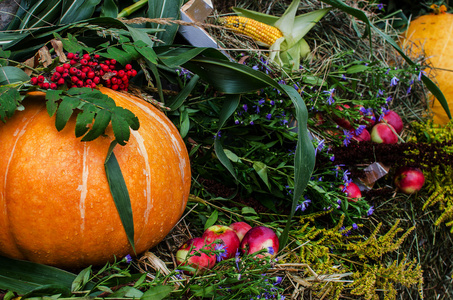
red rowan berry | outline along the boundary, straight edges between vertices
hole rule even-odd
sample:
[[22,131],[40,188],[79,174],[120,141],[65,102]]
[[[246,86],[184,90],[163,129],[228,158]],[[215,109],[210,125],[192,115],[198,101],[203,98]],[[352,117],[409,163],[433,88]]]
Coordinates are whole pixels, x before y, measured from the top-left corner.
[[36,85],[38,82],[38,78],[36,77],[32,77],[30,81],[32,85]]
[[50,85],[48,82],[44,82],[43,84],[42,82],[42,88],[45,89],[49,89]]
[[63,66],[62,66],[57,66],[55,69],[55,71],[61,74],[62,72],[63,74],[64,68]]
[[131,70],[132,69],[132,65],[130,64],[126,64],[125,67],[126,70]]
[[43,75],[39,75],[37,78],[38,83],[43,83],[45,79]]
[[51,83],[50,86],[51,89],[56,90],[57,88],[57,84],[53,83]]
[[60,78],[59,80],[58,78],[57,84],[59,85],[63,85],[65,82],[64,78]]
[[74,57],[74,53],[69,53],[66,55],[68,59],[73,59]]

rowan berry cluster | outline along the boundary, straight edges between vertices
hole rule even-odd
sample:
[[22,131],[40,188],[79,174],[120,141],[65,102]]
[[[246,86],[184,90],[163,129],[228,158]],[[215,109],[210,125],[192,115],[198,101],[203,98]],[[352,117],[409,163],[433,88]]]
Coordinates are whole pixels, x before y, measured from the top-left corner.
[[131,64],[127,64],[123,67],[114,59],[107,59],[101,62],[99,54],[92,55],[84,54],[80,57],[78,53],[67,53],[68,62],[61,65],[57,66],[49,78],[47,78],[43,75],[36,76],[31,78],[31,84],[36,85],[44,89],[57,89],[58,87],[66,84],[69,87],[84,87],[95,88],[97,84],[102,84],[114,90],[127,90],[129,85],[129,79],[137,75],[137,71],[133,69]]

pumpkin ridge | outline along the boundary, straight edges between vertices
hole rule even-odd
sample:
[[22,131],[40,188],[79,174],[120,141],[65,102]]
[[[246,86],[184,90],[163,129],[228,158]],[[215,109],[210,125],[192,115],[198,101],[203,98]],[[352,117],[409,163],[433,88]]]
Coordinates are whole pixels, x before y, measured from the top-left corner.
[[[5,208],[5,213],[8,217],[5,219],[7,223],[5,227],[7,228],[11,228],[10,223],[11,225],[11,215],[8,211],[8,207],[6,191],[6,187],[8,176],[9,170],[17,145],[19,141],[25,133],[28,126],[34,121],[36,116],[41,113],[44,108],[44,105],[41,105],[40,109],[28,119],[24,118],[21,120],[22,122],[26,121],[24,125],[19,129],[18,127],[14,133],[15,138],[13,146],[5,168],[2,192],[2,196]],[[14,242],[9,244],[14,247],[13,251],[17,251],[20,255],[21,259],[25,259],[27,257],[22,248],[19,247],[17,238],[13,235],[11,231],[8,231],[10,239]]]

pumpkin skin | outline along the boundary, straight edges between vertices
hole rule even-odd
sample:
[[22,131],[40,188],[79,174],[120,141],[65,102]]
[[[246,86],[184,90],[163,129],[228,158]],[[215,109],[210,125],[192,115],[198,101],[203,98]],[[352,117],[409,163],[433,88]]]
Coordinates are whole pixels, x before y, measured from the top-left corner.
[[[405,34],[405,39],[403,42],[403,48],[408,48],[411,56],[415,58],[423,54],[424,50],[425,57],[429,58],[429,62],[433,67],[438,69],[433,69],[428,76],[434,78],[445,97],[451,111],[453,107],[453,87],[451,83],[453,80],[453,72],[440,69],[453,70],[453,41],[450,37],[452,33],[453,14],[444,13],[442,14],[434,14],[421,16],[411,22],[409,27]],[[440,103],[432,95],[430,100],[430,104],[433,114],[433,123],[445,125],[449,119]]]
[[[29,97],[23,101],[26,110],[17,113],[4,124],[0,124],[0,208],[0,255],[65,268],[78,268],[90,265],[98,265],[121,258],[128,254],[133,255],[109,189],[104,167],[104,163],[109,146],[114,137],[110,124],[104,135],[90,142],[82,142],[75,137],[75,117],[71,118],[64,129],[58,133],[55,127],[55,117],[49,117],[42,97]],[[129,192],[133,214],[135,235],[134,239],[137,255],[158,244],[169,232],[183,214],[189,195],[191,177],[188,153],[177,129],[163,113],[150,104],[136,97],[104,88],[99,89],[114,100],[116,104],[131,111],[140,119],[140,130],[131,132],[130,139],[126,146],[116,146],[114,152],[122,171]]]

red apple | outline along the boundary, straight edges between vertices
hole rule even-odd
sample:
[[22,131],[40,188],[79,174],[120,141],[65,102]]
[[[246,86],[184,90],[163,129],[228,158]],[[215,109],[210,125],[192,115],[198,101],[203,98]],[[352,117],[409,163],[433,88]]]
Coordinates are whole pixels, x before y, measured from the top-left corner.
[[424,183],[425,179],[423,173],[419,168],[411,167],[402,167],[398,168],[395,174],[394,178],[394,182],[398,189],[402,192],[406,194],[411,194],[420,191]]
[[[346,188],[345,190],[346,196],[347,194],[348,201],[353,202],[357,202],[359,197],[360,199],[362,196],[361,192],[358,186],[354,182],[350,182]],[[339,187],[342,192],[344,188],[344,185],[340,185]]]
[[252,254],[265,248],[267,252],[262,253],[255,256],[261,258],[268,256],[272,257],[276,255],[279,249],[279,241],[278,237],[275,232],[271,229],[267,227],[263,226],[257,226],[249,230],[245,235],[241,243],[240,247],[242,254]]
[[364,125],[366,125],[367,128],[371,128],[376,123],[375,119],[376,121],[375,115],[372,109],[365,109],[364,106],[360,105],[355,105],[354,107],[359,110],[360,115],[362,116],[360,120],[359,119],[359,124]]
[[184,271],[184,273],[192,275],[195,273],[200,274],[210,269],[215,265],[216,261],[216,255],[213,253],[209,255],[200,251],[200,249],[213,250],[213,245],[206,244],[204,239],[199,237],[187,240],[183,245],[182,244],[176,253],[176,262],[180,265],[187,265],[192,267],[196,269],[196,272]]
[[[340,126],[344,128],[349,130],[354,129],[353,125],[351,123],[348,119],[340,117],[339,117],[336,115],[334,115],[333,118],[334,121]],[[347,104],[343,104],[341,105],[337,105],[335,108],[340,111],[342,111],[345,109],[350,109],[350,106]]]
[[401,117],[395,112],[391,110],[387,110],[389,111],[386,111],[379,122],[385,123],[386,121],[388,124],[392,125],[396,132],[397,133],[399,134],[402,130],[404,126]]
[[243,238],[246,233],[252,228],[248,223],[244,222],[236,222],[229,225],[229,227],[235,231],[240,241],[242,241]]
[[234,257],[240,246],[240,241],[238,236],[234,230],[227,226],[223,225],[213,225],[205,230],[202,236],[203,239],[206,240],[206,243],[212,243],[220,239],[220,244],[224,246],[225,252],[220,257],[224,259],[228,259]]
[[396,144],[398,141],[398,136],[394,132],[395,130],[392,125],[383,123],[378,123],[373,126],[373,127],[370,134],[371,138],[371,141],[378,143],[389,144]]
[[358,135],[356,134],[356,130],[351,130],[350,132],[352,135],[352,139],[358,142],[365,141],[370,141],[371,139],[369,131],[367,129],[363,129],[361,133]]

